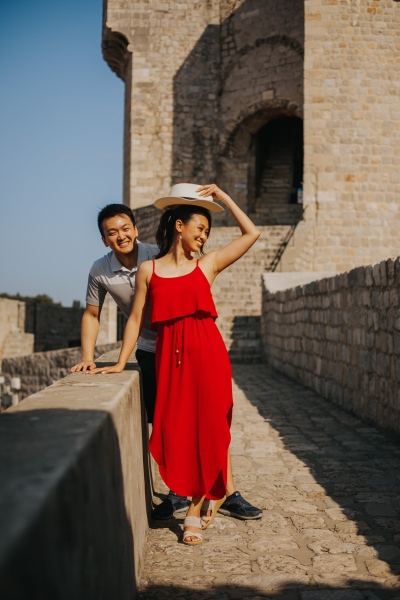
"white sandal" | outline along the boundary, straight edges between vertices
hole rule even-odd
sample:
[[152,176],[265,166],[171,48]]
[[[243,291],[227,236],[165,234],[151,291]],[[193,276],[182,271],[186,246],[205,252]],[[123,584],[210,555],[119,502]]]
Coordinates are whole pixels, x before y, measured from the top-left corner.
[[[200,545],[202,542],[202,537],[203,539],[202,533],[198,533],[190,531],[184,531],[183,536],[183,543],[187,545]],[[201,529],[201,521],[199,517],[191,516],[185,516],[183,527],[189,526],[194,527]],[[194,538],[198,538],[193,541],[187,541],[187,538]]]
[[203,530],[210,526],[216,515],[219,508],[223,503],[226,497],[222,497],[224,498],[217,500],[213,500],[205,499],[202,506],[202,512],[212,511],[210,516],[205,515],[201,515],[201,527]]

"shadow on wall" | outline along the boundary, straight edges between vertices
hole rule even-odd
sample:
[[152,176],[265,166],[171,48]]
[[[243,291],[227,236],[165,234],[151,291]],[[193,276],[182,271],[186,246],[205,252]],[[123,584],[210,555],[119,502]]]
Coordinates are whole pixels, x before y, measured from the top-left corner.
[[174,100],[172,166],[172,184],[180,182],[196,182],[201,183],[215,180],[216,173],[216,158],[218,154],[219,137],[218,132],[218,96],[220,92],[220,64],[219,60],[220,46],[220,29],[218,25],[208,25],[200,38],[174,77]]
[[[174,98],[172,182],[193,181],[200,183],[216,180],[259,225],[296,225],[303,216],[302,206],[297,203],[297,190],[301,189],[303,165],[302,138],[304,13],[303,0],[296,0],[279,4],[256,0],[247,0],[220,24],[208,26],[174,77]],[[215,225],[231,225],[231,219],[227,213],[215,215]],[[259,135],[273,120],[282,125],[270,135]]]
[[[330,500],[326,508],[329,521],[348,548],[343,545],[341,552],[356,552],[357,536],[361,536],[367,541],[366,552],[371,547],[371,553],[360,555],[359,559],[371,563],[372,574],[365,571],[365,581],[352,582],[350,573],[332,568],[331,573],[347,579],[345,583],[341,581],[337,589],[348,586],[355,588],[385,592],[377,598],[399,598],[400,551],[399,544],[400,520],[400,481],[398,475],[400,471],[400,445],[398,440],[382,433],[344,410],[330,403],[307,388],[271,371],[266,366],[268,377],[248,378],[237,369],[234,374],[235,381],[258,411],[277,433],[285,447],[299,462],[299,470],[304,464],[316,483],[322,486]],[[333,542],[327,536],[327,527],[319,517],[326,547],[325,556]],[[385,579],[391,576],[397,582],[387,588],[379,583],[379,578]],[[354,595],[342,596],[351,599],[376,598],[354,591]],[[319,600],[324,597],[321,591],[303,598]],[[318,492],[311,490],[308,497],[319,501]],[[329,583],[320,582],[319,587],[331,589]],[[293,484],[282,482],[282,486],[288,485],[288,490],[293,490]],[[345,518],[335,514],[338,509]],[[272,598],[286,597],[278,594]],[[267,384],[272,378],[274,385]],[[321,500],[326,496],[322,491]],[[333,599],[337,596],[326,596]]]
[[[0,497],[0,597],[9,600],[52,600],[56,599],[93,600],[107,599],[130,600],[137,597],[137,588],[135,579],[134,534],[125,506],[129,493],[124,487],[124,475],[132,464],[129,456],[122,457],[118,438],[110,413],[96,410],[37,409],[3,414],[0,418],[0,471],[2,486]],[[147,452],[143,452],[143,468],[148,480]],[[150,493],[148,483],[145,494]]]

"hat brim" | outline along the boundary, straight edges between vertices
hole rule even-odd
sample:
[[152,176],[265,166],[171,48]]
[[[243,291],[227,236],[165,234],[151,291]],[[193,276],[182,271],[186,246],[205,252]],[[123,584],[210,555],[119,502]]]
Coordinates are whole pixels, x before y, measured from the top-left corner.
[[212,212],[220,212],[225,211],[223,207],[211,200],[190,199],[178,197],[174,197],[170,196],[157,199],[154,203],[155,207],[162,210],[177,205],[185,205],[200,206]]

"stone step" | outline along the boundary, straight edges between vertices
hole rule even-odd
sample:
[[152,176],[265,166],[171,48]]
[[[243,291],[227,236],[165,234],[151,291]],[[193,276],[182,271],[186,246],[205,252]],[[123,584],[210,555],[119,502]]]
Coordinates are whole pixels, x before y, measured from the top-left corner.
[[[232,362],[253,363],[261,362],[262,356],[260,325],[261,301],[261,286],[262,274],[269,270],[282,245],[292,229],[290,225],[283,225],[267,226],[259,226],[261,236],[254,245],[243,257],[220,274],[214,283],[212,290],[218,313],[217,323],[228,350]],[[206,251],[217,249],[228,243],[240,235],[240,229],[234,226],[212,227],[211,239],[206,244]]]
[[232,349],[228,350],[231,363],[236,364],[258,364],[263,362],[263,358],[261,350],[261,346],[259,351],[258,351],[246,348],[242,349]]

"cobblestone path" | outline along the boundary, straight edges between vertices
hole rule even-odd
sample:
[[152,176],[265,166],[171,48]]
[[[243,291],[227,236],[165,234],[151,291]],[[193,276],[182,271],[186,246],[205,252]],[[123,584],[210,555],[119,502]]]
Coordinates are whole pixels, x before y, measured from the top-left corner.
[[[400,444],[312,392],[280,375],[269,372],[265,366],[234,365],[234,392],[235,404],[231,448],[236,486],[247,499],[264,509],[264,517],[258,521],[241,521],[219,515],[207,531],[202,545],[194,548],[180,544],[182,519],[161,524],[153,523],[149,533],[147,553],[140,596],[144,600],[174,598],[193,600],[263,599],[296,600],[353,600],[400,599]],[[165,486],[157,479],[157,491],[165,492]]]

